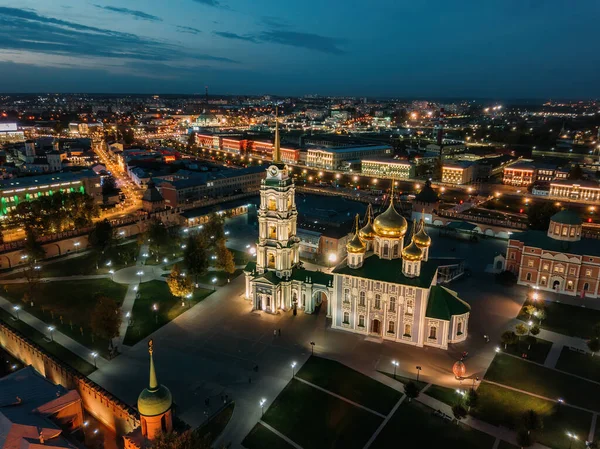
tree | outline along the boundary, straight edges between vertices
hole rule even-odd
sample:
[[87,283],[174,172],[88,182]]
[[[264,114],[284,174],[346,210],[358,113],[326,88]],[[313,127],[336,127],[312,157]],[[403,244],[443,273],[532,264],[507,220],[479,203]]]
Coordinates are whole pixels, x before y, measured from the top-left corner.
[[558,212],[560,209],[552,202],[542,201],[544,202],[535,203],[530,206],[527,212],[529,228],[533,230],[540,230],[547,231],[549,226],[551,216]]
[[105,219],[96,223],[94,229],[90,233],[88,239],[90,245],[96,253],[96,268],[98,268],[99,260],[108,248],[111,247],[114,241],[114,234],[112,224],[106,219]]
[[527,334],[528,333],[528,329],[526,325],[521,323],[516,325],[515,330],[516,334],[520,337]]
[[593,327],[592,325],[592,336],[599,338],[600,338],[600,323],[596,323]]
[[[543,307],[539,307],[537,311],[537,315],[536,315],[539,321],[538,327],[539,326],[541,326],[542,322],[546,317],[546,313]],[[544,304],[543,300],[541,303],[540,301],[540,305],[542,305]]]
[[199,235],[189,235],[183,255],[183,260],[189,274],[195,276],[195,280],[197,283],[198,276],[201,276],[207,273],[209,266],[209,261],[206,246],[206,242],[202,235],[198,234]]
[[410,402],[415,398],[419,396],[420,390],[416,383],[413,381],[408,381],[404,386],[404,392],[408,398],[408,402]]
[[572,166],[568,173],[568,179],[571,180],[578,180],[582,179],[584,174],[582,169],[580,165],[578,164],[574,164],[576,165]]
[[196,132],[192,131],[188,136],[187,147],[188,150],[192,149],[196,144]]
[[442,180],[443,164],[441,157],[435,159],[432,171],[432,178],[435,180]]
[[191,280],[182,272],[177,264],[175,264],[172,269],[171,272],[167,278],[167,283],[169,287],[171,294],[176,297],[183,299],[187,297],[193,293],[193,286]]
[[[180,433],[174,431],[172,432],[159,434],[157,438],[152,443],[152,449],[210,449],[211,445],[207,439],[201,437],[198,432],[192,430],[188,430]],[[218,449],[223,449],[220,445]]]
[[517,431],[517,441],[518,445],[522,448],[530,447],[534,442],[532,435],[526,430],[526,429],[522,428]]
[[537,310],[537,308],[533,305],[528,305],[524,307],[524,312],[529,315],[529,319],[531,319],[533,315]]
[[159,261],[159,255],[160,249],[168,243],[169,239],[169,235],[167,230],[165,226],[161,221],[157,220],[153,220],[150,224],[147,231],[147,236],[150,241],[150,248],[156,255],[156,260]]
[[103,296],[99,296],[91,318],[91,330],[97,335],[108,340],[109,342],[109,348],[112,348],[112,339],[118,336],[121,323],[121,314],[118,306],[116,302],[110,298]]
[[592,356],[594,356],[596,352],[600,351],[600,339],[596,337],[595,337],[588,341],[587,340],[587,345],[592,354]]
[[116,193],[118,190],[116,186],[116,181],[114,177],[110,176],[103,178],[102,183],[102,191],[103,195],[110,195]]
[[468,408],[469,412],[472,407],[476,407],[478,402],[479,397],[477,392],[476,390],[472,388],[467,393],[465,401],[465,404]]
[[505,331],[501,336],[501,341],[504,345],[504,349],[506,349],[508,345],[512,345],[517,343],[518,342],[518,338],[514,331]]
[[218,242],[216,249],[216,268],[230,274],[234,273],[235,269],[235,265],[233,255],[231,251],[226,248],[224,238]]
[[521,422],[523,426],[529,434],[533,431],[540,430],[543,428],[543,422],[541,417],[534,409],[529,409],[523,414]]
[[206,237],[206,239],[210,246],[215,247],[218,241],[225,239],[224,226],[224,220],[219,214],[215,213],[211,213],[207,222],[204,224],[203,233]]
[[460,403],[459,403],[452,405],[452,411],[454,416],[457,421],[457,424],[463,419],[467,416],[467,411],[464,406]]
[[540,333],[540,327],[537,325],[533,325],[530,329],[530,331],[529,331],[531,335],[536,336]]
[[34,262],[41,259],[45,257],[46,252],[41,243],[37,239],[36,234],[32,228],[26,227],[25,231],[26,237],[23,251],[29,260]]

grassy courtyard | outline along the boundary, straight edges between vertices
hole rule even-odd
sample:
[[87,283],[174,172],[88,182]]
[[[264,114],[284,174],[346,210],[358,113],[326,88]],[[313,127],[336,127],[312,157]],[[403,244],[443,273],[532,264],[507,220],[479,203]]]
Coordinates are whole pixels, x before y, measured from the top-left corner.
[[[446,404],[451,406],[459,402],[459,398],[462,399],[457,392],[456,389],[449,388],[437,385],[432,385],[423,393],[438,400]],[[461,389],[466,391],[470,387],[470,383],[467,378],[464,385]]]
[[12,319],[12,315],[3,309],[0,309],[0,320],[13,329],[19,332],[41,347],[49,353],[81,373],[87,375],[91,374],[95,369],[94,365],[76,355],[62,346],[54,342],[46,340],[46,336],[27,324],[20,320],[16,321]]
[[97,294],[112,298],[119,306],[123,300],[128,286],[115,283],[108,279],[92,279],[94,280],[62,281],[40,283],[31,300],[24,302],[23,298],[29,288],[27,283],[11,284],[6,284],[2,287],[4,296],[12,302],[19,305],[24,309],[49,325],[55,326],[56,330],[69,336],[89,348],[97,351],[104,356],[108,353],[108,341],[92,335],[90,326],[91,318],[96,302]]
[[[185,306],[182,306],[181,300],[171,295],[167,283],[156,280],[142,283],[139,288],[139,298],[135,301],[132,313],[132,323],[127,329],[124,341],[124,345],[133,345],[149,335],[181,314],[211,294],[213,290],[201,289],[197,289],[191,299],[186,300]],[[157,311],[153,310],[154,305],[157,305]]]
[[543,419],[543,429],[537,432],[537,440],[542,444],[555,449],[568,449],[570,442],[566,435],[567,431],[574,433],[584,440],[586,439],[591,425],[592,414],[584,411],[565,406],[558,407],[556,403],[493,385],[483,382],[478,390],[479,398],[477,408],[472,410],[472,416],[492,424],[504,426],[513,429],[517,429],[520,423],[522,415],[529,410],[535,410]]
[[572,351],[568,347],[563,347],[562,351],[557,363],[556,368],[557,369],[577,375],[589,379],[593,381],[600,382],[600,356],[593,356],[590,354],[583,354],[578,352]]
[[399,392],[375,380],[349,368],[339,362],[315,356],[311,356],[298,372],[296,376],[373,410],[385,415],[392,409],[401,396]]
[[528,360],[541,364],[543,364],[552,346],[552,342],[542,339],[536,338],[534,343],[530,345],[526,337],[521,337],[517,343],[512,345],[507,345],[507,347],[501,346],[504,352],[520,357],[524,354],[526,354]]
[[268,429],[260,423],[257,423],[248,435],[244,439],[241,444],[248,449],[262,449],[266,448],[273,449],[294,449],[294,447],[289,444],[283,439]]
[[[354,449],[361,449],[381,423],[382,418],[310,386],[294,378],[279,395],[265,413],[263,420],[270,425],[304,448],[319,449],[331,449],[335,448]],[[265,444],[261,447],[270,447]]]
[[568,403],[592,410],[600,411],[600,406],[597,399],[600,395],[600,385],[575,378],[569,375],[506,355],[497,354],[486,373],[485,379],[516,388],[549,398],[562,398]]
[[[371,446],[372,449],[385,449],[395,447],[401,447],[401,442],[418,441],[418,447],[429,448],[440,448],[444,447],[470,449],[491,448],[495,439],[489,435],[464,425],[457,425],[434,415],[431,409],[426,406],[415,401],[405,402],[401,405],[388,422]],[[405,447],[414,447],[410,444]]]
[[[545,312],[546,316],[542,321],[541,328],[551,331],[571,336],[587,339],[591,336],[592,328],[595,324],[600,323],[600,310],[597,310],[579,306],[568,305],[568,304],[545,301]],[[517,317],[521,320],[526,322],[531,319],[524,311],[525,304]],[[538,318],[532,317],[531,320],[535,323],[539,322]]]

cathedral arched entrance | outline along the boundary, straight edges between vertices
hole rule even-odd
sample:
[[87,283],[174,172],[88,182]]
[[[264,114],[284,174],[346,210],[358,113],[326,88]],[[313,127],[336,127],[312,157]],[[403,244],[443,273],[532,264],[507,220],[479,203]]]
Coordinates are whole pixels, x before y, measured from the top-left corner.
[[328,292],[324,290],[317,290],[313,293],[312,297],[315,310],[318,312],[325,306],[325,310],[326,310],[328,298]]
[[380,335],[381,333],[381,323],[378,319],[374,319],[373,321],[372,319],[371,329],[371,333],[377,334]]

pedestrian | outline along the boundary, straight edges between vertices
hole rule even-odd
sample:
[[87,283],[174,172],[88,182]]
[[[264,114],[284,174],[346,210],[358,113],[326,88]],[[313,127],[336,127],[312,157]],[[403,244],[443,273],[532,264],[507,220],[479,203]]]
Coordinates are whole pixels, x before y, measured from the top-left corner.
[[278,333],[281,338],[281,330],[279,327],[278,332]]

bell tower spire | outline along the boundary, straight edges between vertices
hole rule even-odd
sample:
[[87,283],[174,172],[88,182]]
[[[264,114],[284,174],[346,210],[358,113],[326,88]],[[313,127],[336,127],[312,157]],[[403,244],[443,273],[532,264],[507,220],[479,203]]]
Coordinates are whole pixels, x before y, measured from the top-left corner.
[[151,338],[148,343],[148,350],[150,358],[149,384],[149,390],[152,391],[157,389],[159,385],[157,379],[154,363],[153,358],[153,341]]
[[279,163],[280,161],[280,140],[278,122],[278,108],[276,105],[275,120],[275,135],[274,139],[273,158],[273,163]]

